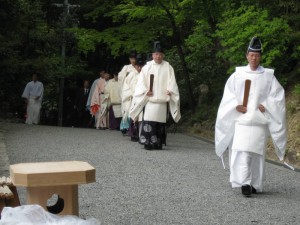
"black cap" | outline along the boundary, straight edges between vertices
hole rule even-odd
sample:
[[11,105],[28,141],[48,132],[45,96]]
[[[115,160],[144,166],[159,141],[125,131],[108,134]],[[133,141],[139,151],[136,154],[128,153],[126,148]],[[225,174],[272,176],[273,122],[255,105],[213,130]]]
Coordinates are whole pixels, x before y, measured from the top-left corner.
[[163,53],[163,50],[160,42],[159,41],[155,41],[154,44],[153,52],[159,52]]
[[250,42],[247,50],[247,54],[249,52],[256,52],[261,53],[262,51],[262,45],[260,39],[257,37],[253,37]]
[[136,50],[132,50],[129,55],[129,58],[136,58],[137,57],[137,53]]
[[145,64],[144,58],[142,54],[137,54],[136,63],[137,65],[142,66]]

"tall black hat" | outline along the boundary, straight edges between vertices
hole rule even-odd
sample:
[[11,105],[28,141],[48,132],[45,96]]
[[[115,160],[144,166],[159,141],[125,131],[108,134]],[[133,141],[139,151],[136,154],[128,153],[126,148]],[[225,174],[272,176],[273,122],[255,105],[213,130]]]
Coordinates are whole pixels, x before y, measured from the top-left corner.
[[159,52],[163,53],[163,50],[160,42],[159,41],[155,41],[154,44],[153,52]]
[[256,36],[252,38],[249,44],[247,51],[247,53],[250,52],[256,52],[261,53],[262,51],[262,47],[261,40],[257,37]]
[[129,58],[136,58],[137,57],[137,53],[136,50],[133,49],[130,53],[129,56]]
[[136,64],[140,66],[143,66],[145,63],[144,58],[142,54],[137,54],[136,60]]

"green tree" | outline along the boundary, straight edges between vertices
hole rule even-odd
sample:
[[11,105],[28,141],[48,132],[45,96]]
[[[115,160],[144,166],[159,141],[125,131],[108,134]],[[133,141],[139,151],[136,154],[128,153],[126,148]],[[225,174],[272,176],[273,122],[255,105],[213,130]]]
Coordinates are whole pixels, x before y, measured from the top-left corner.
[[258,9],[254,6],[243,6],[236,10],[232,10],[226,11],[223,15],[224,21],[218,24],[218,30],[216,31],[216,35],[221,41],[222,49],[218,52],[218,56],[223,58],[229,61],[230,65],[228,73],[230,73],[234,70],[234,66],[245,63],[245,55],[247,47],[244,43],[249,43],[252,36],[259,36],[263,42],[263,55],[262,64],[266,66],[277,67],[282,67],[279,60],[286,56],[285,55],[290,39],[287,34],[291,32],[290,27],[284,19],[274,17],[270,18],[267,10]]
[[31,80],[31,76],[34,71],[39,73],[42,82],[44,83],[45,91],[43,107],[47,110],[57,108],[57,91],[59,78],[63,76],[75,76],[82,72],[86,65],[80,58],[80,53],[76,48],[74,34],[69,34],[66,39],[67,41],[67,48],[66,67],[62,69],[61,64],[62,60],[61,55],[61,27],[59,24],[59,13],[52,15],[48,12],[54,7],[50,1],[27,0],[19,0],[15,1],[9,0],[1,0],[0,19],[0,39],[1,43],[0,50],[0,77],[1,75],[0,85],[3,87],[0,92],[1,106],[0,110],[13,112],[17,111],[21,108],[25,110],[21,96],[24,87],[27,82]]
[[[104,13],[104,17],[109,17],[113,22],[112,26],[101,31],[94,29],[74,29],[78,40],[78,46],[84,52],[95,51],[97,43],[105,43],[111,51],[111,54],[115,56],[128,52],[133,48],[141,52],[146,52],[150,51],[153,41],[159,39],[165,44],[166,48],[171,49],[174,45],[177,51],[178,59],[180,63],[182,72],[181,77],[184,77],[185,87],[189,97],[187,98],[190,103],[190,108],[193,109],[195,105],[193,94],[193,88],[191,82],[188,66],[186,62],[184,40],[190,31],[190,28],[194,21],[189,14],[194,11],[192,6],[196,4],[196,1],[189,0],[181,1],[178,0],[174,1],[159,0],[153,1],[129,0],[124,0],[110,7],[109,10]],[[96,11],[98,13],[103,12],[103,5],[86,15],[95,18]]]

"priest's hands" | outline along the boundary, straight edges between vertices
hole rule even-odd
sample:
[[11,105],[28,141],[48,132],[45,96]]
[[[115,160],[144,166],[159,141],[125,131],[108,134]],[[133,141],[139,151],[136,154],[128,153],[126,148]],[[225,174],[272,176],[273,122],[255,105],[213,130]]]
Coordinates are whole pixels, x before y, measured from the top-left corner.
[[261,104],[259,104],[258,108],[262,113],[265,112],[265,107]]
[[[247,112],[247,107],[242,106],[244,105],[239,105],[235,107],[237,108],[236,109],[238,112],[245,113]],[[258,108],[262,113],[265,112],[265,107],[261,104],[259,104]]]
[[153,96],[153,92],[152,91],[148,91],[146,95],[150,97]]
[[242,106],[244,105],[239,105],[235,107],[237,108],[236,109],[238,112],[245,113],[247,112],[247,107]]
[[[148,91],[146,95],[150,97],[153,96],[153,92],[152,91]],[[171,96],[172,92],[167,90],[166,94],[170,96]]]

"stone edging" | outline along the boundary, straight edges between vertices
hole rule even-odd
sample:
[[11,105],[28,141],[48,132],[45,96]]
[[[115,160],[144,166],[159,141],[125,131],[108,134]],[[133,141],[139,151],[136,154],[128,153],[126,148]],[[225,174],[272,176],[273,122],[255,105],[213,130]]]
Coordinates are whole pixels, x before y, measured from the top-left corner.
[[4,134],[5,132],[2,126],[3,124],[0,123],[0,176],[9,176],[9,164],[10,164],[8,156],[6,151],[5,138]]

